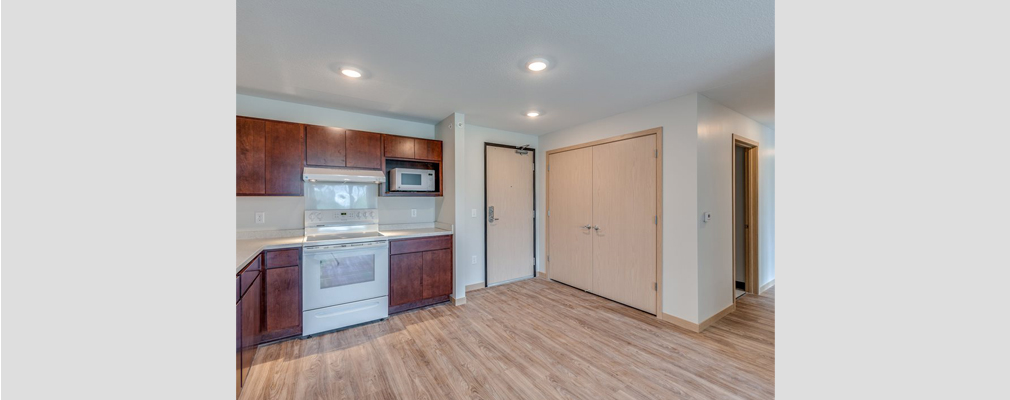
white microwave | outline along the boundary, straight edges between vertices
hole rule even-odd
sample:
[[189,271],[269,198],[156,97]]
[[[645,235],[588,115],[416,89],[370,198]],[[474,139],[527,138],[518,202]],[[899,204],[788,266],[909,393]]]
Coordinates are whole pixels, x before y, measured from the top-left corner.
[[390,191],[435,191],[435,170],[410,169],[404,168],[395,168],[390,170],[389,175],[389,183]]

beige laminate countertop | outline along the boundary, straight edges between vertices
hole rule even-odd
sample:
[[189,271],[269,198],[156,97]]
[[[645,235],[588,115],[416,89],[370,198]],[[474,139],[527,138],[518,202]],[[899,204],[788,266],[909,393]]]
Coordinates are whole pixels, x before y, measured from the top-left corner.
[[[259,254],[265,250],[288,248],[300,248],[304,242],[305,236],[297,236],[293,237],[258,239],[247,239],[237,240],[236,273],[240,271]],[[386,239],[405,239],[410,238],[446,235],[451,235],[454,231],[437,228],[418,228],[412,229],[380,230]]]
[[304,236],[297,236],[295,237],[256,239],[245,239],[236,241],[237,247],[237,255],[236,259],[237,263],[236,274],[260,253],[265,250],[285,248],[300,248],[304,240]]
[[438,228],[419,228],[415,229],[382,230],[379,232],[384,235],[385,238],[390,239],[400,239],[431,236],[450,235],[453,233],[452,231]]

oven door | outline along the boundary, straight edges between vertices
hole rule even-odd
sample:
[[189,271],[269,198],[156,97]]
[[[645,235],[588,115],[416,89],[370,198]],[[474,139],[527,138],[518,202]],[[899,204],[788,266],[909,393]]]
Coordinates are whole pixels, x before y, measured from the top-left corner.
[[312,246],[303,248],[303,312],[315,309],[384,296],[388,295],[388,241],[358,243],[323,246]]

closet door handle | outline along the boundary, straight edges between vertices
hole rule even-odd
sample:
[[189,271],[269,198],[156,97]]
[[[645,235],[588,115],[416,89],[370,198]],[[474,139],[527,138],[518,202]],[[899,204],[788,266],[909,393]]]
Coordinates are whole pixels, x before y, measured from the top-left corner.
[[587,229],[591,229],[593,227],[590,225],[586,225],[581,228]]
[[601,228],[597,225],[598,226],[594,226],[593,229],[597,231],[599,231]]

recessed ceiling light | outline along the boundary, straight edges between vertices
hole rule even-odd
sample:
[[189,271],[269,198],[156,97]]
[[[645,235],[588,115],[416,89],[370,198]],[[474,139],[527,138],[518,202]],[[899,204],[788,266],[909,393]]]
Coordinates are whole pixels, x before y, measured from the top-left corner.
[[355,68],[347,67],[343,67],[340,71],[342,74],[348,77],[355,78],[360,78],[362,75],[361,71]]
[[541,114],[537,111],[530,111],[526,113],[526,116],[531,117],[537,117]]
[[527,63],[527,68],[534,72],[539,72],[545,70],[549,65],[548,60],[541,58],[536,58]]

